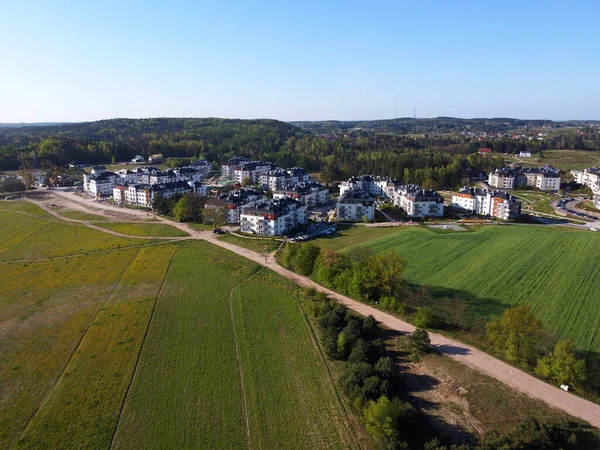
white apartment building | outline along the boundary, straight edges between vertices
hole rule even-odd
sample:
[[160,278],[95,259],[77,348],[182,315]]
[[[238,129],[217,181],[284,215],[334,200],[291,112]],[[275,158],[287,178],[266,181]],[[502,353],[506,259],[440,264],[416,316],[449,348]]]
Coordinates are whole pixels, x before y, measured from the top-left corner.
[[236,182],[241,184],[244,179],[248,178],[252,179],[253,183],[259,183],[261,175],[263,175],[271,171],[279,169],[277,165],[267,162],[252,161],[252,162],[242,164],[234,169],[234,174],[233,178]]
[[234,173],[235,169],[240,167],[243,164],[250,162],[249,158],[241,157],[236,157],[229,159],[227,163],[226,163],[221,166],[221,175],[225,178],[229,179],[233,179],[235,174]]
[[217,197],[218,202],[227,209],[227,223],[239,223],[241,215],[249,208],[255,207],[257,204],[264,203],[267,199],[263,191],[250,188],[235,190],[222,194]]
[[434,190],[430,190],[422,189],[418,186],[414,185],[406,185],[397,189],[394,196],[394,205],[404,210],[406,214],[410,217],[418,218],[423,217],[442,217],[444,213],[444,202],[443,197]]
[[292,198],[299,201],[306,206],[310,208],[319,205],[325,205],[329,200],[329,190],[324,186],[314,181],[307,183],[299,183],[289,187],[276,190],[273,193],[273,199]]
[[306,223],[307,219],[307,210],[306,206],[295,200],[287,198],[257,204],[256,206],[247,209],[240,217],[240,228],[241,232],[272,236],[287,234],[292,229],[297,226]]
[[391,182],[393,185],[393,181],[385,177],[376,177],[368,175],[362,175],[357,177],[353,177],[346,181],[342,182],[339,186],[340,192],[340,196],[344,195],[344,193],[350,190],[357,189],[376,197],[384,197],[388,196],[387,191],[388,186]]
[[560,187],[560,178],[557,169],[549,165],[538,168],[523,168],[513,169],[508,167],[504,167],[497,169],[489,174],[488,183],[490,187],[498,189],[512,189],[522,187],[533,187],[545,191],[558,191]]
[[374,198],[369,194],[359,189],[344,190],[346,191],[340,197],[336,206],[336,216],[339,220],[358,221],[362,221],[365,215],[369,220],[373,220],[375,211],[374,202]]
[[113,194],[113,189],[116,184],[119,177],[117,174],[107,171],[103,171],[90,175],[86,173],[83,177],[83,190],[89,195],[96,197],[109,197]]
[[490,187],[502,189],[513,189],[515,181],[515,176],[507,171],[495,170],[497,171],[489,173],[488,183]]
[[513,219],[521,214],[521,202],[514,197],[506,193],[465,187],[457,193],[453,195],[451,206],[456,209],[471,213],[499,218],[503,220]]
[[116,203],[123,203],[140,206],[151,207],[155,196],[160,194],[165,198],[169,198],[177,194],[183,195],[187,192],[196,192],[194,186],[194,182],[177,181],[168,183],[150,185],[148,184],[128,184],[116,185],[113,189],[113,197]]
[[585,185],[591,188],[595,192],[600,192],[600,167],[593,167],[580,171],[572,171],[575,181],[579,184]]

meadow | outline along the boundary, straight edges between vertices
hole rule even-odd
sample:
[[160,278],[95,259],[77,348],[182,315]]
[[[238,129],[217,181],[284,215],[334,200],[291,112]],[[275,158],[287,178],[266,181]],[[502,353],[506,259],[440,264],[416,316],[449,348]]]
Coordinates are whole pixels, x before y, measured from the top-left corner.
[[201,241],[157,242],[119,238],[80,225],[61,223],[29,203],[17,202],[0,210],[0,277],[3,291],[0,306],[0,448],[216,448],[357,448],[358,444],[334,388],[324,359],[318,351],[298,300],[301,290],[283,279],[234,254]]
[[173,237],[180,237],[189,236],[189,234],[172,226],[164,224],[142,223],[103,223],[99,225],[104,228],[124,234],[134,236],[140,236]]
[[482,227],[469,232],[441,232],[421,227],[398,230],[370,238],[360,227],[345,232],[346,236],[319,241],[319,245],[341,250],[357,245],[364,245],[378,252],[394,248],[407,262],[406,277],[411,282],[428,286],[435,293],[465,299],[467,303],[467,312],[476,317],[486,319],[515,304],[528,304],[536,316],[564,337],[572,339],[581,349],[600,352],[600,299],[597,288],[600,278],[600,258],[595,250],[600,244],[600,236],[592,232],[561,227],[515,226],[503,225]]

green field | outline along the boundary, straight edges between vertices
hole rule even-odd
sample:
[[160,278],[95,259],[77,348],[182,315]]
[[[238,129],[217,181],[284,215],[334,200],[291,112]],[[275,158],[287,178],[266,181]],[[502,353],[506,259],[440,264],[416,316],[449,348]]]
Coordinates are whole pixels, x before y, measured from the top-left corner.
[[82,211],[74,210],[62,210],[58,213],[63,217],[76,220],[93,221],[105,221],[108,219],[105,217],[100,215],[88,213]]
[[189,236],[189,234],[179,229],[169,225],[163,224],[141,223],[103,223],[98,226],[124,234],[134,236],[138,236],[173,237],[180,237]]
[[552,150],[543,152],[543,158],[539,160],[543,164],[550,164],[565,171],[575,170],[579,170],[600,165],[600,152],[596,152],[572,150]]
[[470,313],[483,318],[500,313],[507,307],[517,304],[530,305],[535,315],[558,331],[562,336],[571,338],[580,348],[600,352],[600,297],[597,292],[600,281],[600,258],[596,250],[600,245],[600,235],[591,232],[560,227],[516,226],[487,226],[471,232],[454,232],[438,233],[422,227],[398,230],[371,238],[360,227],[346,232],[346,236],[318,241],[322,245],[340,250],[350,246],[362,244],[379,251],[395,248],[407,261],[407,278],[412,282],[430,286],[435,291],[467,299]]
[[355,433],[334,390],[326,364],[317,348],[299,303],[300,290],[283,279],[234,254],[201,241],[156,243],[115,237],[80,225],[58,222],[29,203],[16,204],[0,210],[0,278],[3,282],[0,308],[0,448],[176,448],[357,448]]

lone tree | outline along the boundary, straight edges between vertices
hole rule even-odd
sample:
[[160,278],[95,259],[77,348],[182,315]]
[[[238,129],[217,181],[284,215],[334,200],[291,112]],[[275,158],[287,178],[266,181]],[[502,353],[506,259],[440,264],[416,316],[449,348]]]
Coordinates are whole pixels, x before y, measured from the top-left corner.
[[208,224],[212,224],[215,229],[219,227],[227,222],[228,211],[226,207],[222,203],[215,199],[211,199],[205,204],[204,209],[204,222]]
[[190,192],[188,192],[178,201],[173,210],[174,215],[176,220],[180,221],[190,221],[197,223],[201,221],[202,216],[202,212],[206,199],[200,195]]
[[517,306],[509,309],[505,311],[502,317],[493,319],[486,324],[486,333],[489,340],[497,350],[503,352],[505,356],[509,361],[513,361],[525,366],[528,366],[530,362],[534,360],[536,343],[541,333],[541,324],[533,315],[527,306]]
[[586,379],[586,363],[584,359],[579,359],[576,357],[573,345],[570,340],[561,340],[556,343],[555,350],[547,356],[539,359],[535,368],[535,372],[544,377],[549,378],[560,384],[565,384],[575,386],[581,385]]
[[410,336],[410,346],[411,354],[416,355],[420,355],[428,353],[431,351],[431,343],[429,334],[425,329],[417,328]]

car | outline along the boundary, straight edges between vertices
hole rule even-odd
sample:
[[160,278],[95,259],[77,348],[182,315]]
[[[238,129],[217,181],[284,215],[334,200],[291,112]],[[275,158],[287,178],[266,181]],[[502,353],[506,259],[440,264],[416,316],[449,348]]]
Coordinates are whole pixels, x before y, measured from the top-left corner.
[[10,196],[6,196],[5,199],[6,200],[10,200],[14,198],[15,197],[8,195]]
[[215,228],[214,230],[213,228],[213,233],[220,234],[224,234],[226,233],[223,229],[219,228]]

